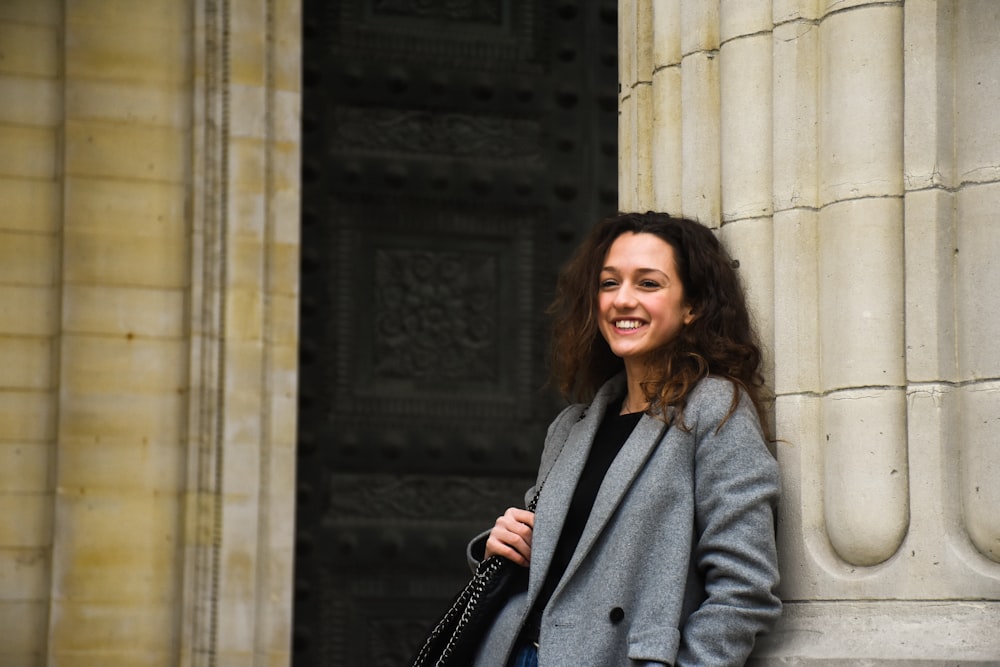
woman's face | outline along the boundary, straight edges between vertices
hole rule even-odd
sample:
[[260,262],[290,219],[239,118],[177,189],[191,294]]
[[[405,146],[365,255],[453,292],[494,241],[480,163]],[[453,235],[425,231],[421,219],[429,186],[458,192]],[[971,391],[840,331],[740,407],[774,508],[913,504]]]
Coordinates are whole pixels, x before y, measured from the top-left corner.
[[673,339],[683,327],[694,319],[691,307],[686,303],[682,284],[677,274],[673,247],[653,234],[627,232],[617,237],[608,250],[599,278],[598,309],[599,328],[613,353],[625,360],[627,370],[636,362],[642,362],[646,355]]

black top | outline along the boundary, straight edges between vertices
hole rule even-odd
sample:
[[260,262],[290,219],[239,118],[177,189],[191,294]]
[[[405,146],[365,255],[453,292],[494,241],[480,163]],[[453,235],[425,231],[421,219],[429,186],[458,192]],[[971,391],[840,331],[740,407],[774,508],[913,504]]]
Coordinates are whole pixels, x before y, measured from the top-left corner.
[[611,404],[598,429],[595,438],[571,501],[566,519],[551,563],[538,598],[529,614],[524,633],[529,639],[537,641],[542,612],[563,575],[579,542],[592,509],[598,492],[609,467],[643,415],[641,412],[620,415],[621,401]]

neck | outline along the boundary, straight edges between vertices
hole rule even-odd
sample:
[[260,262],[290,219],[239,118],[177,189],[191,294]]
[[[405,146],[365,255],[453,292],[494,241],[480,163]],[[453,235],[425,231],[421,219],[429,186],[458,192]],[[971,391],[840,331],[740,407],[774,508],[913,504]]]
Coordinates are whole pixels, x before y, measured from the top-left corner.
[[621,414],[625,414],[644,411],[648,408],[649,403],[641,386],[639,379],[632,373],[626,372],[627,382],[627,392],[625,398],[622,403]]

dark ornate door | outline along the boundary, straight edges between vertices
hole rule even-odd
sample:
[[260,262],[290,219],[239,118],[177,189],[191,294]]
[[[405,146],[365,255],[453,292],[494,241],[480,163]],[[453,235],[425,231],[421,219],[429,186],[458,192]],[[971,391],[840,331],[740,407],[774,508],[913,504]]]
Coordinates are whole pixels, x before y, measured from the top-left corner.
[[294,664],[298,667],[402,667],[429,626],[468,577],[464,544],[521,496],[532,480],[545,430],[560,404],[545,388],[545,311],[558,267],[581,235],[599,216],[614,211],[616,201],[617,35],[615,0],[304,0],[303,197],[299,447]]

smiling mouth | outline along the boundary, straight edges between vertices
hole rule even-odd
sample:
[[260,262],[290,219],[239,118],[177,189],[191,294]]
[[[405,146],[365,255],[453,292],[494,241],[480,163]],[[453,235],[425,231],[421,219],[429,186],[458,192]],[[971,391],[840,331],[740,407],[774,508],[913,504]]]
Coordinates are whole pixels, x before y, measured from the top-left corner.
[[614,326],[619,329],[628,330],[633,330],[638,328],[642,326],[644,322],[637,320],[618,320],[614,322]]

